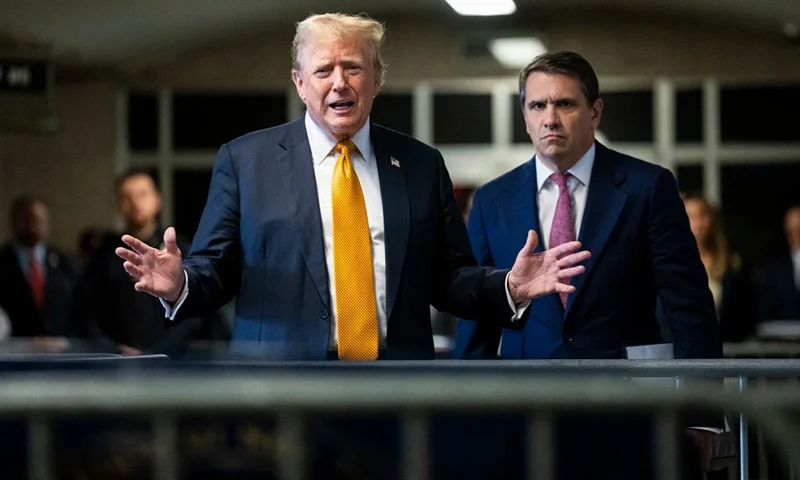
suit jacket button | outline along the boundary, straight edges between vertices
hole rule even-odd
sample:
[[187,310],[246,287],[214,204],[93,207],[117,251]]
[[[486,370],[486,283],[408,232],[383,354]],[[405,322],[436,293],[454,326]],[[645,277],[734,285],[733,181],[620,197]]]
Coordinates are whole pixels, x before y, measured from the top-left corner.
[[320,313],[320,317],[323,319],[328,319],[330,315],[328,309],[322,309]]
[[567,343],[571,343],[573,342],[573,338],[568,336],[565,336],[564,339]]

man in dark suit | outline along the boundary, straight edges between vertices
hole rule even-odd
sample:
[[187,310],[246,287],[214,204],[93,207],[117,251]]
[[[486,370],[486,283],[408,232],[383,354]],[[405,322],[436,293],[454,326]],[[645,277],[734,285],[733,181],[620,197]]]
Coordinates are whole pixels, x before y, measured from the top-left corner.
[[522,231],[521,256],[511,271],[476,266],[461,216],[453,197],[453,188],[440,153],[419,141],[369,122],[370,111],[384,79],[380,50],[385,28],[373,19],[336,14],[314,15],[299,23],[293,45],[292,79],[307,111],[302,119],[277,127],[248,134],[223,146],[218,153],[206,206],[188,258],[182,263],[172,227],[165,232],[166,251],[160,252],[127,235],[123,240],[131,249],[117,249],[127,271],[139,280],[135,288],[161,298],[168,317],[178,319],[218,308],[237,294],[232,354],[277,359],[429,359],[434,357],[429,305],[468,318],[485,318],[503,323],[510,321],[517,304],[536,296],[573,289],[563,281],[582,272],[587,252],[574,253],[580,245],[573,241],[543,255],[533,255],[536,234]]
[[77,273],[76,268],[71,259],[62,252],[46,243],[46,239],[49,232],[49,209],[41,199],[25,195],[17,198],[12,202],[10,213],[13,239],[0,250],[0,306],[8,314],[12,329],[12,337],[37,337],[36,344],[48,351],[62,351],[69,347],[64,337],[70,336],[73,332],[68,320],[71,297]]
[[[575,291],[569,294],[552,294],[533,300],[524,313],[527,319],[518,330],[501,330],[496,323],[460,321],[457,348],[458,356],[493,358],[499,353],[503,359],[605,359],[624,358],[625,347],[661,343],[655,303],[659,295],[671,330],[676,358],[714,358],[722,356],[720,336],[706,276],[673,176],[665,169],[606,148],[593,138],[603,110],[596,75],[589,63],[576,53],[562,52],[539,55],[520,74],[520,99],[528,133],[537,152],[532,160],[476,190],[468,226],[472,248],[480,265],[505,268],[514,263],[521,233],[533,229],[542,240],[537,249],[552,247],[577,238],[592,253],[584,274],[572,280]],[[600,460],[623,473],[627,465],[613,464],[614,451],[603,451],[604,443],[589,442],[594,453],[605,452]],[[584,457],[565,464],[567,469],[579,469],[583,465],[594,465]],[[691,430],[691,436],[707,437],[705,430]],[[594,478],[603,478],[600,470],[593,470]]]
[[760,308],[759,315],[761,320],[800,320],[800,204],[792,207],[786,212],[784,224],[789,253],[767,265],[760,273],[759,283],[760,291]]
[[[184,354],[189,343],[206,324],[222,324],[217,315],[192,318],[177,325],[166,323],[158,300],[150,296],[141,294],[134,289],[135,281],[121,267],[114,250],[122,245],[118,234],[108,233],[92,255],[76,287],[75,322],[82,336],[88,339],[90,349],[122,354],[129,356],[145,353],[163,353],[175,357]],[[156,249],[162,248],[164,229],[159,223],[159,215],[161,211],[161,197],[153,179],[146,170],[132,169],[120,175],[115,184],[115,189],[118,211],[124,223],[124,232],[141,238],[145,244]],[[177,243],[188,250],[188,240],[179,237]]]

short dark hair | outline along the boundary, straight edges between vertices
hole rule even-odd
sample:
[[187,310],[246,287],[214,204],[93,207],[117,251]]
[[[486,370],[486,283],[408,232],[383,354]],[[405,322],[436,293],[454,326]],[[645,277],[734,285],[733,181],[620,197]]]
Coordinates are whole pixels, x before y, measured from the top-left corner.
[[39,203],[47,207],[47,203],[39,197],[27,194],[23,194],[14,198],[11,203],[10,210],[10,219],[12,222],[17,220],[22,215],[26,208],[30,207],[32,205]]
[[117,176],[115,180],[114,186],[114,190],[115,194],[118,194],[121,186],[124,182],[133,177],[143,175],[148,177],[152,180],[155,187],[156,191],[160,191],[158,185],[150,170],[143,168],[136,167],[127,170]]
[[600,97],[598,80],[594,70],[589,62],[578,53],[566,51],[544,53],[536,57],[526,66],[521,71],[519,77],[519,86],[520,104],[524,110],[526,91],[526,83],[531,74],[537,72],[566,75],[577,79],[580,83],[582,92],[591,106]]

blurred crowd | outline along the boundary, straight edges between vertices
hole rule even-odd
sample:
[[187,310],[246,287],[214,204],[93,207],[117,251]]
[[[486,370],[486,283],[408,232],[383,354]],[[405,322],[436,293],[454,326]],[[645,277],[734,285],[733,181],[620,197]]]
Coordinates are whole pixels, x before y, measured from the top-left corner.
[[[70,255],[49,244],[50,214],[47,204],[42,199],[25,195],[14,199],[10,209],[12,238],[0,249],[0,306],[4,316],[0,333],[0,351],[14,353],[109,353],[125,355],[166,354],[172,357],[183,357],[199,346],[228,342],[230,329],[222,311],[169,326],[157,299],[134,290],[134,281],[125,271],[114,250],[121,245],[121,234],[131,234],[157,248],[161,246],[164,230],[159,220],[162,203],[160,194],[152,177],[146,171],[132,170],[121,175],[115,183],[116,203],[123,226],[122,232],[88,227],[78,236],[76,256]],[[184,255],[189,253],[190,240],[178,237],[179,247]]]

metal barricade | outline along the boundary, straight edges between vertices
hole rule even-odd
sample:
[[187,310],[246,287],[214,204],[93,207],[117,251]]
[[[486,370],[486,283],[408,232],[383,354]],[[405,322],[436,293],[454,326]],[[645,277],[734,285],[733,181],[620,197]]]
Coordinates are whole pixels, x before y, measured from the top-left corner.
[[[30,479],[52,480],[50,420],[59,416],[101,412],[119,414],[151,414],[155,436],[155,479],[168,480],[180,478],[177,457],[177,417],[190,414],[276,413],[279,435],[285,448],[280,456],[281,479],[294,480],[306,479],[303,428],[306,416],[314,412],[403,412],[404,480],[425,480],[429,479],[428,412],[435,410],[527,411],[530,415],[529,430],[538,434],[526,450],[538,460],[529,470],[528,479],[554,479],[553,414],[583,410],[603,412],[636,410],[657,412],[658,480],[677,479],[679,413],[689,410],[722,411],[739,417],[741,479],[747,479],[747,430],[750,423],[757,425],[795,471],[800,471],[800,430],[787,421],[800,409],[800,389],[790,384],[749,391],[747,378],[790,378],[800,376],[800,360],[556,360],[548,361],[481,361],[385,362],[350,364],[333,362],[251,363],[246,371],[226,370],[232,364],[208,365],[200,376],[191,370],[161,371],[119,376],[53,373],[6,375],[0,385],[0,416],[27,417],[30,429]],[[678,389],[648,388],[623,380],[630,377],[738,378],[738,393],[686,382]]]

